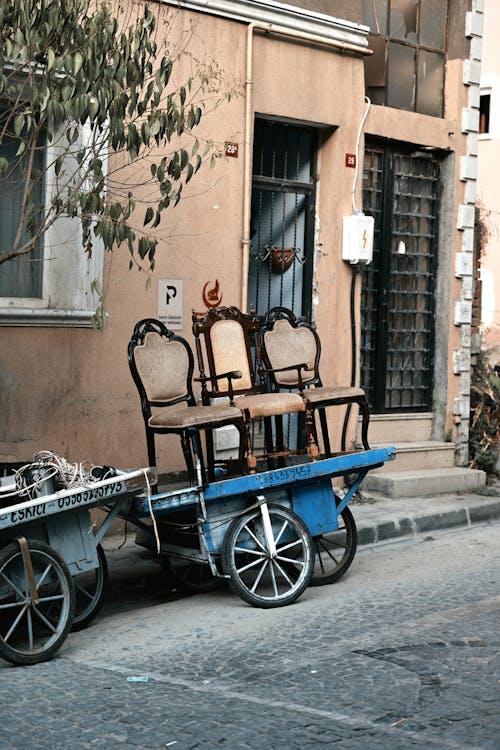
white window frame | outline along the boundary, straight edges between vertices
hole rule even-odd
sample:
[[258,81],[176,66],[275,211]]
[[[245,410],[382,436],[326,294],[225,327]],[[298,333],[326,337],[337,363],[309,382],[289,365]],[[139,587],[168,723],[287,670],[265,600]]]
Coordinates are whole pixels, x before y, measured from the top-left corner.
[[500,76],[492,74],[481,75],[480,88],[480,96],[490,95],[489,132],[478,135],[479,140],[496,140],[500,139],[500,96],[498,95],[500,90]]
[[[42,297],[0,297],[0,326],[35,326],[92,327],[94,314],[99,302],[98,296],[91,288],[92,282],[97,279],[102,286],[104,247],[101,239],[93,237],[92,248],[92,256],[88,257],[83,248],[81,223],[78,218],[59,217],[42,236],[43,273],[42,286]],[[45,173],[44,197],[45,207],[49,206],[52,192],[56,184],[55,165]],[[47,163],[53,165],[62,148],[56,138],[47,150]],[[89,128],[84,126],[79,141],[82,147],[89,142],[90,136]],[[74,168],[71,157],[67,157],[68,161],[67,168]],[[102,157],[104,171],[106,167],[106,158],[104,153]]]

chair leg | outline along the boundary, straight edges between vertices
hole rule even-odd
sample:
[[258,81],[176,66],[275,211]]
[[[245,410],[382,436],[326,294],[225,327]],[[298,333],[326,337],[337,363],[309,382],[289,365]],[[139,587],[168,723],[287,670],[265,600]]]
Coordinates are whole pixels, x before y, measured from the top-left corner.
[[190,439],[188,433],[184,430],[181,435],[181,444],[187,468],[189,481],[191,486],[195,486],[197,483],[196,478],[196,474],[194,466],[192,453]]
[[312,461],[314,461],[318,459],[319,452],[317,443],[315,439],[314,431],[314,420],[311,405],[306,401],[305,423],[308,443],[307,451],[310,456]]
[[213,433],[212,429],[206,429],[205,432],[205,439],[207,462],[207,469],[209,481],[213,481],[215,478],[215,468],[214,470],[215,463],[214,448]]
[[325,456],[330,457],[331,455],[331,448],[329,439],[329,435],[325,408],[319,408],[319,416],[322,436],[324,448]]
[[[268,457],[267,462],[268,469],[273,469],[275,465],[274,459],[269,457],[274,451],[272,423],[272,419],[267,416],[264,420],[265,441],[266,453]],[[282,446],[282,428],[280,435],[279,430],[279,418],[276,416],[275,421],[276,429],[277,449],[280,450]]]
[[363,398],[358,401],[359,406],[362,416],[362,429],[361,433],[362,443],[365,450],[371,450],[368,441],[368,431],[370,416],[368,405],[365,398]]
[[[189,431],[193,455],[199,462],[202,480],[202,483],[205,484],[207,480],[207,474],[199,430],[194,429]],[[209,475],[209,481],[211,481],[215,478],[214,473],[211,478]],[[196,483],[198,483],[198,477],[196,477]],[[196,473],[196,465],[195,467],[195,475]]]
[[[156,463],[156,459],[155,440],[154,433],[146,426],[146,435],[148,458],[148,462],[150,467],[157,469]],[[154,493],[158,493],[158,486],[157,482],[150,488]]]
[[149,466],[156,467],[156,459],[155,442],[154,433],[146,427],[146,434],[147,446],[148,458]]
[[246,436],[245,425],[238,424],[234,426],[237,428],[239,435],[239,450],[238,459],[240,467],[242,474],[245,474],[248,468],[245,461],[246,447]]
[[252,474],[256,472],[257,462],[256,458],[253,452],[251,430],[251,421],[247,418],[245,422],[245,431],[246,447],[247,463],[248,471]]

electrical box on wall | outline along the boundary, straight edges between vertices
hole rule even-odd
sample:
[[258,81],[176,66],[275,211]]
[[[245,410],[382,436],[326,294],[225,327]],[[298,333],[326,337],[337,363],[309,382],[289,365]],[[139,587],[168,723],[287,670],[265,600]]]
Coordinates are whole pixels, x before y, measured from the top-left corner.
[[360,213],[343,217],[342,259],[347,261],[353,264],[362,263],[366,264],[371,262],[373,254],[373,246],[374,218]]

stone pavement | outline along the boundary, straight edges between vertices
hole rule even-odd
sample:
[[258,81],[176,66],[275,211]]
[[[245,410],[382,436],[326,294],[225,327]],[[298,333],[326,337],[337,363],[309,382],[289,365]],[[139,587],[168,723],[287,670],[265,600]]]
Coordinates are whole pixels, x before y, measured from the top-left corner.
[[0,750],[180,750],[412,750],[499,750],[500,724],[500,658],[498,620],[500,612],[498,522],[458,528],[452,533],[419,536],[408,543],[365,545],[348,574],[332,586],[310,587],[294,606],[265,610],[248,607],[225,587],[207,594],[170,600],[159,592],[140,601],[129,579],[116,608],[107,605],[88,629],[71,634],[54,660],[24,669],[0,663]]

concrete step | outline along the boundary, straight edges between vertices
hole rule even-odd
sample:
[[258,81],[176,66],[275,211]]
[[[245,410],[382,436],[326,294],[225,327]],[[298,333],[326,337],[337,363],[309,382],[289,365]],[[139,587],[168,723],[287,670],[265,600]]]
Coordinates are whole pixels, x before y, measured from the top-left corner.
[[417,441],[413,442],[405,442],[373,445],[373,447],[389,447],[392,445],[396,448],[397,454],[395,460],[389,464],[386,464],[376,472],[379,473],[410,471],[416,471],[422,469],[429,469],[452,468],[455,464],[455,445],[450,442],[428,441]]
[[427,441],[431,439],[433,419],[432,413],[403,413],[401,414],[372,414],[370,419],[369,432],[369,440],[371,444],[391,444],[400,443],[408,441]]
[[453,467],[449,468],[423,469],[411,471],[390,471],[382,473],[370,472],[364,481],[361,489],[362,493],[375,493],[388,498],[402,498],[448,494],[458,492],[472,492],[485,486],[486,482],[486,475],[484,471],[460,467]]

